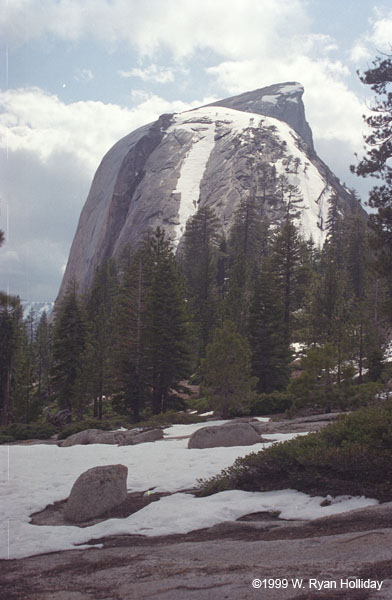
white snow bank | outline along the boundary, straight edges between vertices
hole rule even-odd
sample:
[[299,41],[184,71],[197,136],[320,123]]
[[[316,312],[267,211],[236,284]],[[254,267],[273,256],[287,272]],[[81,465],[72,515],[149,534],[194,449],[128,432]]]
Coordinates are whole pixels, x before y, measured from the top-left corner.
[[[188,494],[176,493],[151,504],[126,519],[114,519],[86,528],[71,526],[37,526],[29,524],[29,515],[44,509],[49,504],[67,498],[74,482],[81,473],[95,466],[121,463],[129,468],[127,487],[132,491],[148,490],[176,492],[194,487],[198,478],[209,478],[232,464],[237,457],[258,451],[271,444],[257,444],[253,446],[199,449],[187,449],[188,439],[171,439],[131,446],[120,447],[100,444],[62,448],[51,445],[29,445],[0,446],[0,558],[17,558],[73,548],[75,544],[85,544],[89,539],[118,534],[141,534],[150,536],[186,532],[208,526],[230,519],[235,519],[248,513],[266,510],[281,510],[283,518],[296,518],[307,519],[368,505],[375,504],[375,500],[351,498],[324,508],[319,507],[320,500],[294,491],[259,493],[235,491],[226,492],[206,498],[196,498]],[[165,430],[165,434],[188,435],[206,423],[174,426]],[[269,434],[265,438],[286,440],[297,434]],[[212,425],[223,421],[207,423]]]

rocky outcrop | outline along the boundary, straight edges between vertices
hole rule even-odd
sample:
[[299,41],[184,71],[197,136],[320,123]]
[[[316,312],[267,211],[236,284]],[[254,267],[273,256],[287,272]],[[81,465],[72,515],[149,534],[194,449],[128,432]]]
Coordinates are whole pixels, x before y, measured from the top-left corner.
[[81,474],[75,482],[73,486],[69,497],[64,509],[65,518],[69,521],[76,522],[82,522],[100,515],[109,510],[121,504],[127,497],[127,480],[128,468],[123,465],[111,465],[95,467]]
[[[120,598],[124,600],[155,598],[162,600],[207,600],[222,598],[228,600],[269,598],[267,600],[390,600],[392,596],[392,574],[390,552],[392,541],[392,505],[389,503],[310,521],[280,521],[265,513],[253,514],[251,520],[231,521],[188,534],[154,538],[142,536],[118,536],[99,540],[104,546],[45,554],[17,560],[2,561],[1,589],[4,599],[45,600],[95,600],[99,598]],[[267,590],[251,585],[256,577],[261,583],[264,578],[271,578],[276,587]],[[359,588],[360,583],[367,581],[382,582],[381,589]],[[318,590],[315,582],[325,582],[331,587]],[[286,580],[287,588],[278,586]]]
[[163,439],[163,431],[160,429],[149,430],[145,431],[137,428],[136,429],[126,430],[122,430],[111,432],[104,431],[97,429],[89,429],[72,435],[67,438],[61,443],[61,447],[68,447],[76,445],[101,444],[135,445],[142,443],[151,442]]
[[314,243],[322,245],[325,238],[325,227],[330,198],[337,193],[342,214],[358,209],[355,199],[314,152],[311,130],[306,120],[302,99],[303,87],[297,83],[289,82],[260,89],[216,102],[210,105],[179,114],[163,115],[154,123],[142,127],[118,142],[104,157],[96,173],[85,205],[82,211],[59,294],[60,299],[71,280],[78,281],[81,294],[87,290],[98,267],[105,258],[119,255],[125,244],[135,245],[144,238],[148,230],[163,227],[176,245],[180,244],[187,220],[201,206],[207,205],[214,209],[223,231],[228,232],[233,221],[233,215],[241,200],[254,193],[260,204],[260,210],[275,221],[283,217],[286,207],[275,186],[279,174],[287,177],[289,183],[298,186],[304,200],[298,215],[298,223],[306,237],[312,236]]
[[135,433],[132,435],[125,435],[121,438],[119,435],[119,445],[137,445],[137,444],[153,442],[163,439],[164,435],[162,429],[152,429],[154,430],[143,431]]
[[305,432],[317,431],[321,429],[337,418],[348,413],[325,413],[323,414],[310,415],[287,420],[289,419],[277,421],[271,420],[267,422],[253,421],[249,423],[259,434]]
[[196,448],[200,449],[204,448],[221,447],[240,446],[251,445],[264,442],[261,437],[249,423],[235,422],[237,423],[229,423],[219,426],[202,427],[193,433],[190,438],[187,447],[191,449]]

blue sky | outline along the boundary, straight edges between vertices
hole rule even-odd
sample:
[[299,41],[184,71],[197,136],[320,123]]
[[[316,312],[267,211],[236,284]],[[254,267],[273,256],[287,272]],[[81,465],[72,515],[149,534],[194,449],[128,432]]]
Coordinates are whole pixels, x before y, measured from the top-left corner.
[[184,110],[217,99],[283,81],[299,81],[305,86],[304,103],[319,155],[344,182],[357,189],[365,200],[369,184],[352,176],[348,171],[356,152],[362,153],[363,116],[372,94],[357,80],[356,69],[365,70],[379,51],[389,51],[392,38],[392,10],[388,2],[377,3],[364,0],[213,0],[0,0],[0,227],[5,230],[7,242],[0,250],[0,287],[27,300],[53,300],[56,296],[80,213],[95,171],[103,155],[119,138],[164,113]]

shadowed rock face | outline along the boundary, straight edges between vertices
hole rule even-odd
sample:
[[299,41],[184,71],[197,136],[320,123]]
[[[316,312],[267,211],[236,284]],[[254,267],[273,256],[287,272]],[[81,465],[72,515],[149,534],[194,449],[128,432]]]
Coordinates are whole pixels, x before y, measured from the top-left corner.
[[159,225],[165,229],[176,245],[180,242],[188,218],[201,206],[207,205],[213,207],[224,231],[228,232],[240,200],[255,194],[265,214],[276,221],[284,214],[284,202],[271,197],[263,182],[284,174],[290,183],[298,186],[304,198],[298,222],[305,236],[321,245],[325,237],[325,225],[330,197],[338,193],[342,212],[354,211],[356,204],[352,196],[314,152],[311,129],[306,121],[302,100],[303,88],[299,83],[284,83],[249,92],[180,114],[163,115],[155,122],[140,128],[119,141],[104,157],[96,173],[86,202],[82,211],[59,294],[60,299],[71,279],[76,279],[81,293],[88,289],[97,267],[108,257],[117,256],[126,244],[136,245],[150,231]]

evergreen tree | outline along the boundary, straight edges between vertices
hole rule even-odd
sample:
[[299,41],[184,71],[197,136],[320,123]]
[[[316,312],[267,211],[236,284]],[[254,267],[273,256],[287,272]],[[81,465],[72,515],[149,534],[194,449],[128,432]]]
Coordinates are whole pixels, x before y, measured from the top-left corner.
[[13,403],[13,383],[18,352],[20,344],[20,337],[23,326],[23,310],[18,297],[10,296],[0,291],[0,394],[1,426],[7,425],[12,417]]
[[343,269],[344,259],[344,250],[343,227],[343,223],[342,216],[339,205],[339,198],[336,192],[330,199],[326,224],[326,229],[327,233],[326,238],[326,242],[324,246],[324,252],[328,251],[329,254],[333,256],[335,263],[339,269]]
[[114,339],[113,332],[114,304],[118,289],[116,266],[114,260],[105,260],[96,273],[87,299],[86,308],[87,317],[85,346],[80,375],[80,394],[94,398],[94,417],[102,420],[103,408],[103,398],[109,393],[113,386],[112,376],[113,368],[112,362]]
[[303,298],[298,299],[298,280],[300,269],[300,263],[303,247],[303,243],[299,235],[297,228],[289,217],[287,218],[280,231],[275,234],[272,245],[271,252],[271,258],[274,271],[276,275],[283,299],[284,309],[285,338],[287,343],[291,341],[292,327],[292,314],[298,307],[296,300],[302,302]]
[[149,397],[149,390],[151,386],[147,344],[148,297],[151,284],[151,267],[149,259],[149,254],[144,248],[132,253],[124,272],[116,303],[115,332],[115,366],[117,391],[124,395],[123,410],[132,416],[132,420],[136,422],[140,420],[140,411],[146,404]]
[[202,384],[202,393],[205,393],[211,405],[222,413],[224,419],[228,418],[230,409],[241,407],[245,403],[251,398],[257,380],[251,376],[251,354],[247,340],[238,333],[234,323],[225,320],[222,328],[217,328],[214,333],[214,340],[207,346],[206,355],[201,364]]
[[306,300],[307,342],[311,345],[328,345],[334,348],[337,358],[337,381],[340,382],[342,362],[350,352],[350,337],[352,330],[352,303],[347,282],[347,276],[345,272],[338,269],[333,250],[329,249],[325,257],[323,272],[314,274],[313,281]]
[[75,282],[71,282],[64,297],[57,308],[55,318],[53,346],[53,364],[52,368],[53,386],[60,408],[71,410],[76,408],[80,417],[83,410],[80,397],[77,393],[78,378],[80,374],[86,337],[86,328],[84,311],[77,294]]
[[285,334],[284,311],[281,293],[270,260],[266,258],[263,263],[260,275],[257,281],[250,310],[249,327],[249,338],[252,351],[252,359],[253,373],[258,379],[258,392],[269,393],[275,390],[282,390],[287,386],[289,379],[289,363],[291,358],[289,346]]
[[148,356],[150,366],[153,396],[152,401],[154,414],[167,411],[170,390],[175,388],[182,379],[189,375],[190,363],[190,357],[187,339],[187,329],[185,305],[185,300],[175,258],[171,250],[170,242],[166,237],[164,231],[158,227],[148,243],[149,258],[151,266],[151,284],[148,297],[147,332]]
[[234,221],[229,237],[228,248],[230,260],[229,280],[227,294],[225,301],[225,315],[236,324],[241,334],[245,333],[249,314],[249,308],[255,280],[260,264],[268,232],[268,226],[262,219],[254,196],[242,200],[234,216]]
[[361,177],[375,176],[383,181],[383,185],[373,187],[369,195],[369,206],[378,211],[369,215],[369,219],[377,235],[376,240],[380,258],[379,265],[388,275],[391,271],[392,261],[392,168],[390,161],[392,154],[391,138],[392,134],[392,95],[388,89],[392,81],[392,55],[384,55],[375,59],[372,64],[372,68],[368,69],[360,78],[363,84],[370,86],[377,96],[371,115],[366,117],[365,121],[372,131],[364,138],[368,148],[366,155],[356,166],[351,167],[352,171]]
[[46,311],[44,311],[40,319],[36,332],[34,344],[35,368],[37,387],[38,400],[41,407],[51,394],[51,382],[50,375],[52,364],[52,327],[48,322]]
[[197,327],[197,335],[199,339],[199,356],[203,355],[213,329],[217,304],[217,264],[220,257],[219,246],[221,239],[219,233],[219,222],[213,210],[208,207],[200,207],[196,214],[187,222],[184,238],[183,259],[182,267],[186,279],[191,308]]
[[17,330],[16,350],[14,357],[14,371],[12,385],[12,418],[18,422],[28,423],[37,417],[40,407],[34,392],[35,375],[34,370],[34,355],[33,351],[34,337],[33,327],[34,319],[33,313],[30,313],[26,321],[22,321]]

